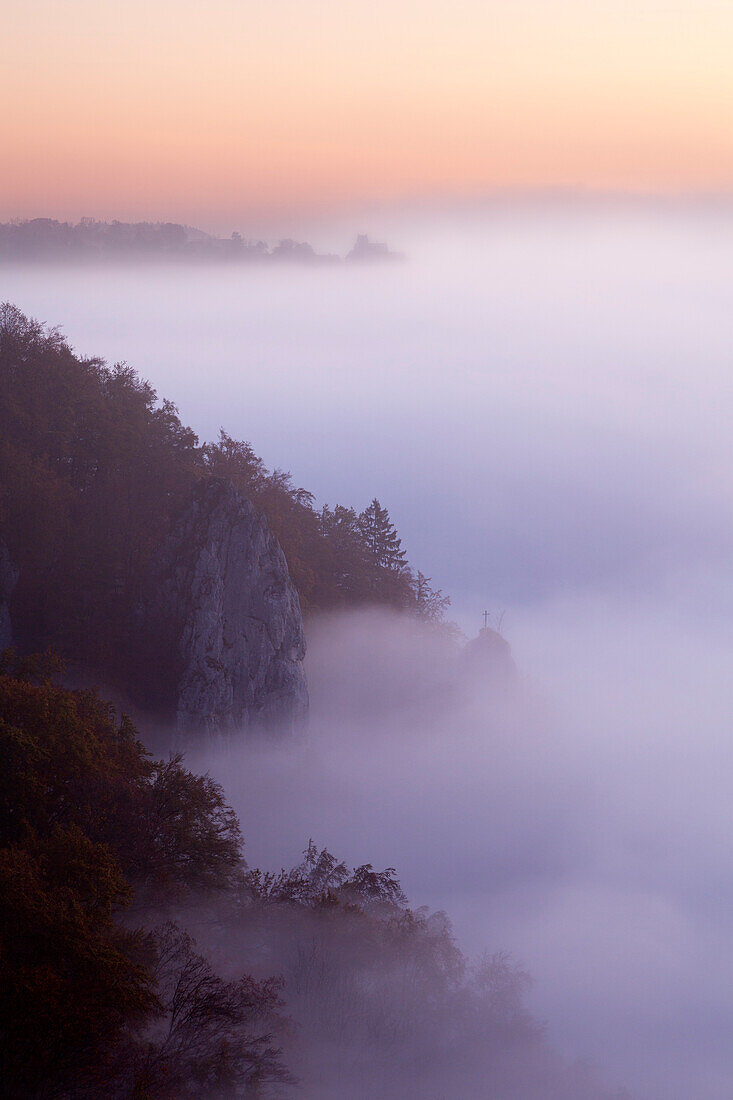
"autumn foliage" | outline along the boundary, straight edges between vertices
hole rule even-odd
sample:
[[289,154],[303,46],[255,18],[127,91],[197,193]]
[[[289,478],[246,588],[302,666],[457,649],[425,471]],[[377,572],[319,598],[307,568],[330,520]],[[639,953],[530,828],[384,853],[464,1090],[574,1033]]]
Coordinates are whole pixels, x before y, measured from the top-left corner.
[[[136,1078],[165,1082],[173,1071],[148,1031],[170,1012],[165,978],[170,985],[172,939],[181,967],[202,966],[190,940],[170,926],[160,935],[123,916],[133,900],[134,917],[191,898],[233,889],[243,876],[239,824],[213,780],[188,773],[178,757],[159,762],[148,756],[129,721],[90,691],[68,691],[43,677],[40,681],[6,652],[0,679],[0,893],[0,1072],[4,1095],[18,1097],[93,1094],[98,1089],[134,1084]],[[244,978],[236,988],[212,977],[213,989],[229,1013],[229,1029],[250,1049],[249,1018],[275,1012],[278,1002],[272,988]],[[206,1057],[217,1063],[219,1075],[237,1076],[210,1034]],[[271,1068],[280,1072],[276,1056],[265,1043]],[[198,1075],[214,1072],[213,1066],[198,1064]],[[195,999],[186,1007],[190,1015],[198,1010]]]

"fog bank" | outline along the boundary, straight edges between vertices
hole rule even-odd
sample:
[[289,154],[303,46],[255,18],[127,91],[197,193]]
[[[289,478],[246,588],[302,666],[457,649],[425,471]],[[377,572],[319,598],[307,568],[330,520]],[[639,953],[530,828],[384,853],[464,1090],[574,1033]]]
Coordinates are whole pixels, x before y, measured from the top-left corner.
[[309,735],[297,746],[221,748],[193,761],[209,765],[224,784],[242,820],[250,864],[275,868],[293,864],[310,836],[351,862],[397,867],[411,901],[448,910],[462,945],[473,954],[506,948],[536,979],[529,1004],[549,1025],[549,1036],[567,1055],[593,1060],[609,1082],[627,1084],[637,1097],[687,1099],[691,1094],[717,1100],[727,1096],[733,1063],[726,1039],[732,965],[727,950],[731,876],[730,749],[725,738],[733,699],[724,675],[731,656],[730,640],[655,607],[573,600],[516,622],[514,639],[521,672],[516,690],[496,693],[478,668],[467,673],[443,640],[378,612],[337,617],[312,625],[309,665],[314,707]]

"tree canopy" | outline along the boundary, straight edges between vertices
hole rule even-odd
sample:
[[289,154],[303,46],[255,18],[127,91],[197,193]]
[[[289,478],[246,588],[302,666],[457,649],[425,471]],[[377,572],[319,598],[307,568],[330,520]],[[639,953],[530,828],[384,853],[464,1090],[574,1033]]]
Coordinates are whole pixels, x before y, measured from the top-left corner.
[[[158,931],[136,926],[123,916],[132,901],[135,916],[236,889],[243,880],[239,823],[214,780],[187,772],[178,756],[163,762],[150,758],[129,721],[90,691],[68,691],[42,676],[40,682],[6,651],[0,671],[0,883],[0,1076],[6,1097],[73,1095],[128,1095],[127,1086],[142,1081],[173,1089],[181,1064],[189,1067],[191,1079],[213,1074],[243,1086],[229,1095],[244,1095],[251,1075],[285,1077],[276,1048],[257,1037],[263,1021],[278,1015],[277,987],[245,976],[233,984],[220,981],[197,955],[190,939],[169,925]],[[194,1023],[216,1013],[222,1025],[202,1031],[196,1058],[180,1063],[170,1055]],[[166,1032],[173,996],[185,1003],[187,1025],[178,1017]],[[176,1095],[191,1095],[187,1084]],[[193,988],[192,971],[202,980]]]

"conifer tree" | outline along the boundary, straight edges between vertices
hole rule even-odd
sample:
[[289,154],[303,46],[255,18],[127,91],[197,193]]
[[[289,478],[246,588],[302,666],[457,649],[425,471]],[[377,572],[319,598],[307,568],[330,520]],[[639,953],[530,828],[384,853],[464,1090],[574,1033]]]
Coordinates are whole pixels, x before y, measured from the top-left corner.
[[382,507],[378,499],[374,498],[368,508],[359,515],[359,528],[363,538],[368,559],[371,566],[376,570],[400,571],[404,566],[406,553],[401,547],[401,541],[390,519],[388,510]]

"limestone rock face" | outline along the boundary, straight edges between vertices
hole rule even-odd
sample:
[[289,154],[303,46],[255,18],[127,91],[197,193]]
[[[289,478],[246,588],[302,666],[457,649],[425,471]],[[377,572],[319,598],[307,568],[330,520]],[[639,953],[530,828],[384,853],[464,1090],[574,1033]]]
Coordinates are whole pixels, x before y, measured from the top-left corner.
[[0,540],[0,651],[12,645],[12,630],[9,609],[9,602],[18,579],[18,571],[13,564],[6,546]]
[[175,717],[179,731],[209,731],[244,730],[254,725],[291,729],[304,721],[309,707],[303,664],[305,641],[298,595],[291,580],[283,552],[264,519],[235,487],[226,480],[208,479],[197,487],[190,505],[157,557],[152,604],[169,644],[174,647]]

